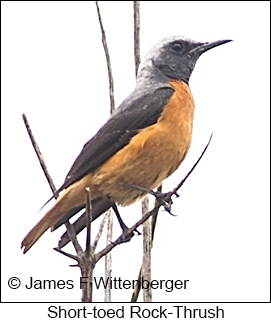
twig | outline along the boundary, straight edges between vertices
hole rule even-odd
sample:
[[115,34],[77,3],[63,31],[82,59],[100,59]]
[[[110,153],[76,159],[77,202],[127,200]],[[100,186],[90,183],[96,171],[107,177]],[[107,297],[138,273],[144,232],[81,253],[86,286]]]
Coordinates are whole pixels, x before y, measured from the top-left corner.
[[92,302],[93,282],[93,271],[96,264],[92,251],[90,251],[88,255],[85,251],[82,257],[79,257],[79,259],[78,264],[81,270],[81,278],[82,298],[82,302]]
[[106,220],[107,220],[107,213],[106,213],[99,227],[99,229],[94,240],[93,245],[92,243],[92,248],[95,250],[97,246],[99,240],[102,234]]
[[102,20],[100,10],[98,3],[98,1],[95,1],[96,5],[99,22],[102,35],[102,43],[103,45],[106,58],[108,72],[109,86],[110,106],[110,112],[112,113],[115,109],[114,90],[114,84],[112,70],[111,65],[109,52],[107,44],[105,31],[104,29]]
[[91,246],[91,230],[92,214],[92,210],[91,193],[89,187],[86,187],[86,226],[87,230],[86,239],[86,249],[84,254],[83,254],[81,260],[79,257],[79,263],[81,270],[82,277],[87,277],[87,283],[82,284],[82,301],[85,302],[92,302],[92,297],[93,291],[92,289],[93,285],[92,281],[93,275],[93,271],[96,263],[95,261],[93,248]]
[[138,221],[131,227],[129,228],[124,232],[113,242],[112,242],[108,245],[105,248],[95,255],[96,261],[96,262],[104,256],[115,247],[120,244],[127,242],[127,238],[130,237],[131,237],[132,233],[150,217],[155,210],[156,212],[156,208],[160,208],[161,205],[158,206],[160,207],[156,207],[152,210],[148,212]]
[[[142,273],[143,261],[141,267],[142,268],[140,268],[136,284],[131,298],[131,302],[136,302],[137,300],[141,289]],[[158,211],[159,211],[158,207],[159,203],[156,199],[155,201],[155,205],[157,208],[155,212],[153,212],[151,224],[151,249],[153,245],[154,234],[157,221]],[[162,183],[157,189],[157,191],[161,193],[162,191]]]
[[[107,221],[107,228],[106,245],[110,244],[112,240],[113,224],[113,217],[112,210],[111,208],[107,211],[106,215]],[[105,259],[105,280],[107,280],[110,276],[111,278],[112,268],[112,257],[111,252],[110,252],[106,254]],[[105,296],[104,298],[105,302],[111,302],[111,289],[109,284],[107,284],[105,291]]]
[[67,231],[69,238],[72,242],[73,245],[75,249],[77,254],[80,255],[83,253],[83,250],[78,241],[77,238],[76,234],[73,227],[68,220],[65,224],[66,226]]
[[[106,37],[105,31],[103,25],[102,19],[98,3],[98,1],[95,1],[96,5],[99,22],[102,35],[102,41],[105,54],[108,72],[109,91],[110,105],[110,114],[112,114],[115,109],[114,87],[114,83],[109,52]],[[107,214],[108,223],[107,228],[107,244],[112,241],[113,229],[113,216],[111,211],[109,210]],[[111,269],[112,259],[111,254],[108,253],[106,256],[105,263],[105,278],[106,280],[109,274],[111,275],[112,267]],[[105,301],[110,303],[111,299],[111,288],[110,290],[108,286],[105,291]]]
[[136,302],[138,298],[139,294],[140,291],[142,286],[141,287],[142,269],[142,265],[141,265],[138,276],[134,289],[131,299],[131,302]]
[[73,255],[62,250],[56,247],[57,248],[53,248],[53,250],[54,250],[65,256],[74,260],[78,262],[79,262],[78,257],[75,255]]
[[[144,222],[143,227],[143,255],[142,268],[141,273],[145,280],[150,281],[151,281],[151,253],[152,235],[152,231],[151,233],[152,227],[152,219],[150,218]],[[143,290],[143,301],[146,302],[151,302],[152,300],[152,290],[151,288],[147,288]],[[149,209],[148,200],[144,199],[142,203],[142,214],[145,214],[148,209]]]
[[134,49],[135,67],[135,73],[137,76],[137,74],[141,59],[140,58],[140,1],[133,1],[134,13]]
[[[153,221],[148,220],[143,223],[143,259],[139,275],[140,279],[142,274],[146,280],[151,280],[151,255],[152,233],[152,225]],[[134,13],[134,48],[135,70],[136,77],[137,75],[141,59],[140,56],[140,1],[133,1]],[[151,302],[152,300],[151,289],[144,289],[143,298],[144,302]],[[148,210],[149,199],[147,195],[142,202],[142,212],[143,216]],[[140,284],[137,284],[133,293],[132,298],[138,297],[141,288]],[[141,281],[141,279],[138,280]]]
[[27,119],[24,113],[22,116],[24,122],[33,147],[35,151],[46,178],[53,193],[55,197],[58,197],[57,190],[50,175],[48,170],[41,152],[30,127]]
[[[153,213],[152,220],[152,227],[151,231],[152,235],[152,239],[151,240],[153,245],[154,235],[154,234],[156,226],[158,214],[158,213],[157,211],[154,215]],[[162,184],[157,188],[157,192],[161,193],[162,191]],[[157,198],[155,201],[155,204],[157,207],[158,203]]]
[[[86,191],[86,224],[87,230],[86,245],[86,249],[84,252],[78,242],[78,245],[74,245],[77,255],[73,255],[65,252],[58,248],[53,248],[55,250],[63,255],[68,257],[77,261],[77,264],[74,266],[79,266],[81,271],[81,275],[80,286],[82,289],[82,302],[92,302],[92,297],[93,289],[92,291],[93,284],[92,280],[93,276],[93,271],[95,267],[96,263],[94,255],[94,248],[91,247],[91,233],[92,211],[90,190],[87,186]],[[76,235],[72,227],[72,231],[70,238],[72,238],[73,234]]]
[[198,164],[205,153],[212,139],[213,134],[213,132],[210,136],[209,140],[202,153],[196,162],[184,178],[179,184],[172,192],[173,192],[176,196],[177,192],[185,182],[190,175]]
[[91,230],[92,214],[92,210],[91,195],[90,188],[88,187],[86,187],[86,226],[87,230],[86,239],[86,256],[88,256],[90,251],[91,245]]

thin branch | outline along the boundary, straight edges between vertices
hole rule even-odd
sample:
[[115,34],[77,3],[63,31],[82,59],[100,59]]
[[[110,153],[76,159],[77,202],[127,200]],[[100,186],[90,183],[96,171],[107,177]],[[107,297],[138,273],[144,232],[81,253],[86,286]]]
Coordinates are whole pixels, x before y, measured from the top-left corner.
[[205,153],[212,139],[213,134],[213,132],[210,136],[209,140],[202,153],[196,162],[184,178],[179,184],[172,192],[173,192],[173,194],[177,195],[177,192],[185,182],[190,175],[198,164]]
[[[55,250],[63,255],[68,257],[77,261],[77,264],[74,266],[79,266],[81,271],[81,275],[80,286],[82,289],[82,302],[92,302],[92,298],[93,290],[92,291],[93,284],[93,271],[95,267],[96,263],[94,254],[94,250],[91,246],[91,232],[92,210],[90,190],[87,186],[86,191],[86,222],[87,230],[86,245],[86,249],[84,253],[80,245],[74,245],[77,255],[73,255],[65,252],[58,248],[53,248]],[[73,238],[73,233],[75,236],[75,233],[72,226],[70,224],[67,226],[71,226],[72,230],[71,234],[69,234],[69,238]]]
[[99,22],[102,35],[102,43],[103,45],[106,58],[108,72],[109,86],[110,106],[110,112],[112,113],[115,109],[114,90],[114,84],[112,70],[111,65],[109,52],[107,44],[106,36],[101,16],[100,9],[98,3],[98,1],[95,1],[96,5]]
[[115,247],[118,245],[128,241],[133,234],[134,231],[148,219],[157,208],[159,209],[160,207],[162,205],[159,205],[159,207],[156,207],[152,210],[148,212],[138,221],[131,227],[129,228],[119,236],[116,240],[112,242],[108,245],[105,248],[95,255],[96,261],[97,262],[101,258],[104,256]]
[[[152,231],[153,221],[148,220],[143,223],[143,259],[139,275],[140,278],[142,274],[146,280],[151,280],[151,255],[152,235]],[[141,59],[140,54],[140,1],[133,1],[134,11],[134,49],[135,69],[135,73],[137,77],[137,75]],[[143,295],[143,300],[146,302],[151,302],[152,300],[151,289],[145,289]],[[149,199],[147,195],[142,202],[142,212],[143,216],[148,210]],[[137,284],[133,293],[132,298],[138,298],[139,292],[141,288],[140,284]]]
[[[113,217],[112,210],[111,208],[107,211],[106,215],[107,219],[107,228],[106,245],[110,244],[112,240],[113,232]],[[112,257],[111,252],[110,252],[106,254],[105,259],[105,280],[107,280],[110,276],[111,278],[112,268]],[[105,296],[104,298],[105,302],[111,302],[111,289],[109,284],[107,284],[105,291]]]
[[53,250],[54,250],[65,256],[74,260],[78,262],[78,257],[75,255],[73,255],[62,250],[58,248],[53,248]]
[[99,229],[92,245],[92,247],[95,251],[96,248],[98,243],[103,231],[105,223],[107,219],[107,214],[104,215],[106,216],[104,216],[102,221],[99,227]]
[[140,1],[133,1],[134,13],[134,49],[135,67],[135,75],[137,75],[137,74],[141,59],[140,56]]
[[96,263],[92,251],[87,255],[86,251],[83,255],[83,257],[79,258],[79,262],[78,264],[81,270],[81,278],[84,283],[81,283],[82,293],[82,302],[92,302],[93,288],[93,271]]
[[[153,213],[152,220],[152,227],[151,231],[152,235],[152,239],[151,240],[153,245],[154,235],[154,234],[156,226],[158,214],[158,213],[157,211],[154,215]],[[162,193],[162,184],[157,188],[157,192]],[[158,204],[157,198],[155,201],[155,205],[158,206],[159,202]]]
[[[144,222],[143,227],[143,252],[142,271],[141,269],[142,276],[145,280],[150,281],[151,281],[151,250],[152,238],[151,240],[152,234],[151,230],[152,228],[152,219],[150,218]],[[143,301],[146,302],[151,302],[152,300],[152,290],[150,287],[143,290]],[[148,209],[149,209],[148,200],[144,199],[142,203],[142,214],[145,214]]]
[[[114,87],[114,83],[109,52],[106,37],[105,31],[104,29],[102,20],[100,10],[98,3],[98,1],[95,1],[96,5],[99,22],[102,35],[102,41],[105,54],[108,72],[109,91],[110,105],[110,114],[112,114],[115,109]],[[106,242],[107,244],[112,241],[113,227],[113,216],[111,211],[109,210],[107,214],[108,223],[107,228],[107,240]],[[112,262],[112,258],[109,252],[106,256],[105,263],[105,278],[106,280],[109,274],[110,274],[112,270],[111,266]],[[105,291],[105,301],[110,303],[111,299],[111,289],[107,288]]]
[[57,190],[50,175],[48,170],[41,152],[30,127],[27,119],[24,113],[22,116],[24,122],[33,147],[35,151],[39,161],[44,173],[47,180],[52,191],[56,198],[57,196],[58,198]]
[[131,302],[136,302],[138,298],[139,294],[140,291],[142,286],[141,287],[142,275],[142,265],[141,265],[138,276],[134,289],[131,299]]
[[79,258],[79,264],[81,271],[82,277],[88,277],[87,283],[82,284],[82,302],[92,302],[93,288],[92,290],[93,285],[92,280],[93,276],[93,272],[96,262],[95,263],[94,251],[91,245],[91,232],[92,212],[92,208],[91,195],[90,188],[86,186],[86,226],[87,230],[86,239],[86,249],[81,258]]
[[[140,291],[141,289],[142,273],[143,261],[141,266],[139,272],[136,284],[131,298],[131,302],[136,302],[139,296]],[[158,213],[159,209],[158,208],[159,204],[158,200],[155,200],[155,205],[157,208],[155,212],[153,212],[151,220],[151,249],[153,245],[153,244],[155,228],[156,226]],[[157,188],[157,192],[162,192],[162,184]]]
[[91,245],[91,231],[92,213],[92,208],[91,195],[90,188],[88,187],[86,187],[86,226],[87,230],[86,239],[86,254],[88,255],[90,251]]
[[[75,249],[77,254],[80,255],[83,253],[83,250],[81,246],[78,241],[76,234],[73,227],[68,220],[65,224],[66,226],[67,231],[69,238],[72,242],[73,245]],[[58,247],[57,249],[59,249]]]

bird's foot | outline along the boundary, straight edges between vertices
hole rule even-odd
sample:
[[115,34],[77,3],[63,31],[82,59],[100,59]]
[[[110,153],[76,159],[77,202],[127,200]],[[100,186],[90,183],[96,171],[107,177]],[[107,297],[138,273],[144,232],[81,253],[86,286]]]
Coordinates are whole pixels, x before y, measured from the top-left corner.
[[[159,204],[163,206],[165,211],[166,211],[172,215],[175,216],[171,211],[171,206],[173,203],[170,193],[163,193],[158,191],[154,191],[150,189],[133,184],[129,184],[129,186],[147,193],[153,195],[156,199]],[[175,192],[176,197],[178,197],[180,196],[176,193]]]
[[130,241],[136,232],[138,235],[142,235],[141,234],[137,229],[133,231],[132,232],[124,222],[121,217],[116,205],[115,203],[112,207],[117,217],[119,223],[122,230],[122,232],[121,236],[117,239],[117,243],[121,243]]

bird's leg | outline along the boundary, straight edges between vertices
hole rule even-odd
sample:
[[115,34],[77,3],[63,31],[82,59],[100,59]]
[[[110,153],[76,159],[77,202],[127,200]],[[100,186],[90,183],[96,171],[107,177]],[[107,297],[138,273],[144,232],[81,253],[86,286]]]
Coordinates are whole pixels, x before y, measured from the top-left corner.
[[[116,204],[114,203],[112,207],[114,212],[115,213],[119,223],[124,235],[125,242],[126,242],[130,241],[133,236],[134,236],[134,232],[127,234],[128,229],[129,229],[122,219],[119,212]],[[141,233],[137,230],[135,230],[139,236]]]
[[[147,193],[152,195],[157,199],[158,203],[164,207],[165,211],[166,211],[172,215],[174,215],[171,211],[171,206],[173,203],[171,196],[169,193],[163,193],[158,191],[154,191],[145,187],[133,184],[126,184],[129,185],[129,186]],[[180,196],[176,193],[174,194],[178,197]]]
[[121,228],[122,228],[123,231],[127,230],[128,228],[127,226],[122,219],[119,212],[117,207],[115,203],[114,203],[112,207],[114,211],[114,212],[116,215]]

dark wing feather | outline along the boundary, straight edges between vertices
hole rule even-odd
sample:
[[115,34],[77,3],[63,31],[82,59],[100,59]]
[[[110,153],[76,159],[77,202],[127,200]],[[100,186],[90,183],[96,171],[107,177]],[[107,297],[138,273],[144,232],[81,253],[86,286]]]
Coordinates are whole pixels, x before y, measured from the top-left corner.
[[128,144],[131,139],[139,130],[156,123],[164,107],[172,95],[175,90],[169,85],[165,84],[162,86],[150,87],[143,90],[141,95],[137,94],[141,91],[135,91],[123,102],[111,117],[92,139],[85,144],[81,152],[75,161],[67,175],[64,184],[59,188],[58,192],[66,188],[100,166],[118,151]]

